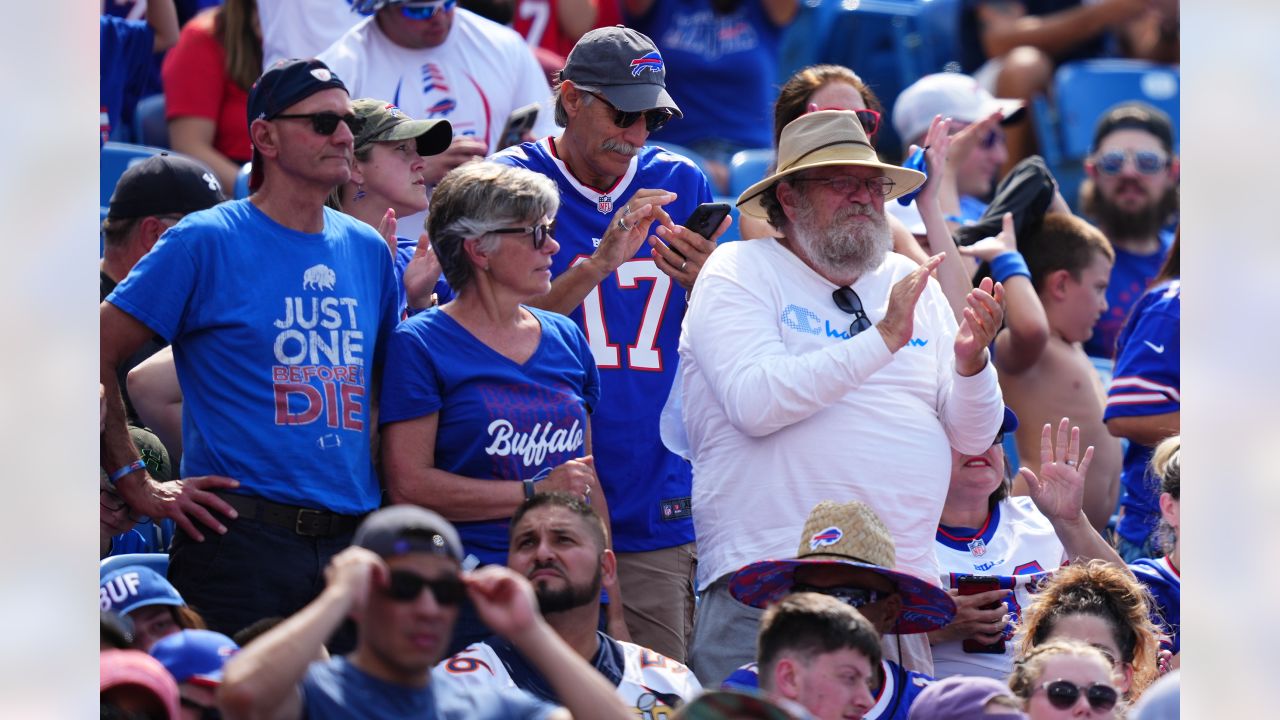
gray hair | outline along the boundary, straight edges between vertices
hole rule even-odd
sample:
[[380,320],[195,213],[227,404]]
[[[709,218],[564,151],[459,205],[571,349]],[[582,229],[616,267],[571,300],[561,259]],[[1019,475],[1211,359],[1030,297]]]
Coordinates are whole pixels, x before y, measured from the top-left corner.
[[464,241],[471,238],[480,238],[477,249],[487,253],[495,248],[499,238],[489,235],[495,230],[555,216],[559,205],[559,195],[555,182],[546,176],[526,169],[486,161],[464,164],[449,172],[436,187],[431,198],[427,229],[430,240],[447,281],[456,294],[472,283],[475,270],[464,249]]
[[[554,96],[554,121],[560,127],[567,127],[568,121],[568,117],[563,105],[562,96],[563,81],[555,87]],[[582,105],[585,107],[591,105],[597,98],[585,89],[578,88],[582,94]]]

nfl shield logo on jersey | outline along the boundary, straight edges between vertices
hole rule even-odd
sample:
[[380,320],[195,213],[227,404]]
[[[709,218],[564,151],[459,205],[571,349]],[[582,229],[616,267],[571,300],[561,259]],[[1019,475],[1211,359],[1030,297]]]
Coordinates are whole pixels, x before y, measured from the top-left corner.
[[598,198],[597,207],[598,212],[604,214],[611,213],[613,206],[611,197],[607,195],[603,195]]
[[974,556],[979,557],[985,555],[986,549],[984,541],[979,537],[968,543],[968,548]]

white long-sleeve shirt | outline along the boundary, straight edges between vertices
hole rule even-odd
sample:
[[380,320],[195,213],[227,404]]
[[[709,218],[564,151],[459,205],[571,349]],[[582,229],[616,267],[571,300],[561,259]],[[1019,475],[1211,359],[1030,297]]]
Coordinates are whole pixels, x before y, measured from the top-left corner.
[[[721,245],[702,269],[682,328],[680,354],[683,365],[683,414],[693,456],[693,513],[699,554],[698,585],[701,590],[719,577],[755,560],[795,557],[801,529],[811,508],[821,500],[860,500],[871,504],[894,536],[898,567],[936,584],[938,575],[932,544],[949,483],[951,446],[969,455],[989,449],[1002,420],[1003,402],[993,364],[967,379],[956,374],[953,345],[957,324],[939,285],[931,278],[915,309],[912,341],[892,354],[874,327],[850,339],[846,333],[853,318],[839,309],[830,296],[835,286],[771,238]],[[915,267],[908,259],[889,253],[881,266],[852,285],[873,324],[884,318],[892,285]]]

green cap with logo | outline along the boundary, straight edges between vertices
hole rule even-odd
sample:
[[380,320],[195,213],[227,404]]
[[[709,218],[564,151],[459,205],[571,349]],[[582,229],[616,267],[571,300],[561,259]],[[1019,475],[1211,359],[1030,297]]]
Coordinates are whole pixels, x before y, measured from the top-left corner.
[[448,120],[414,120],[393,104],[377,99],[364,98],[353,101],[354,114],[366,120],[365,127],[355,138],[354,146],[357,150],[374,142],[388,142],[411,139],[416,139],[419,155],[426,156],[441,153],[449,147],[452,141],[452,127]]

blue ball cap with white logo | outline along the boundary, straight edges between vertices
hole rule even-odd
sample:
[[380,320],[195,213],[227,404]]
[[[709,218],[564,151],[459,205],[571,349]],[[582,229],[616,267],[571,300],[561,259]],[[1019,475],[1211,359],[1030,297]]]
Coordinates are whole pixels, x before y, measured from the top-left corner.
[[150,654],[165,667],[179,684],[186,683],[208,686],[218,686],[222,680],[222,670],[225,663],[240,648],[231,638],[213,631],[198,629],[187,629],[160,639],[151,647]]
[[100,610],[125,615],[139,608],[154,605],[182,606],[186,604],[178,592],[162,575],[151,569],[143,566],[126,566],[103,577],[100,581]]

